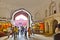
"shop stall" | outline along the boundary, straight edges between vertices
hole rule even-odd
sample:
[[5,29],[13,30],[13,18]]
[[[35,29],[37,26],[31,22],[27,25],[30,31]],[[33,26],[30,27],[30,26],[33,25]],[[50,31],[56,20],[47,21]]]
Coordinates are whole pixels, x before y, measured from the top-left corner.
[[8,21],[0,19],[0,37],[5,36],[6,36],[7,30],[8,27],[12,27],[11,23]]
[[36,22],[38,23],[35,23],[32,27],[34,31],[35,35],[36,34],[44,33],[44,23]]

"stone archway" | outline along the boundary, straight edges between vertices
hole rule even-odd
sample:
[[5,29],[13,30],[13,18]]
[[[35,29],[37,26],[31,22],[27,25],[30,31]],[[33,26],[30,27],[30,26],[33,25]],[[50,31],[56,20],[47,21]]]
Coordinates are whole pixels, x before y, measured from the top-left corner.
[[47,21],[46,25],[47,29],[47,33],[49,33],[49,23]]
[[53,20],[53,26],[52,24],[53,29],[53,33],[55,33],[55,30],[57,26],[58,22],[57,20]]
[[11,22],[14,26],[15,17],[17,16],[14,16],[18,13],[18,15],[22,14],[18,12],[21,12],[22,12],[22,11],[26,13],[24,14],[25,13],[21,13],[27,16],[28,16],[29,24],[30,28],[32,23],[32,18],[30,12],[29,12],[23,8],[17,10],[13,13],[12,17]]

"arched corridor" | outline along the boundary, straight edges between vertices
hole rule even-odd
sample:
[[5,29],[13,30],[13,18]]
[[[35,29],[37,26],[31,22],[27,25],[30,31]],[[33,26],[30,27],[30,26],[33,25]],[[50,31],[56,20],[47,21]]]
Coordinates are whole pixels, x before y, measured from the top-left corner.
[[54,36],[56,35],[56,31],[55,33],[57,27],[59,27],[56,25],[60,24],[60,0],[0,0],[0,39],[3,40],[54,40]]
[[[33,28],[32,28],[32,17],[31,17],[32,15],[29,12],[24,9],[20,9],[14,12],[12,16],[12,18],[10,22],[11,23],[11,30],[12,30],[12,34],[9,36],[9,35],[6,35],[6,38],[2,40],[45,40],[45,39],[48,40],[50,38],[50,40],[54,39],[51,37],[51,38],[49,37],[49,38],[46,37],[44,37],[44,35],[38,35],[39,34],[33,33],[34,31],[32,30]],[[28,36],[29,34],[28,34],[28,28],[31,27],[31,32],[32,32],[31,37]],[[43,24],[42,25],[40,25],[41,26],[41,28],[40,27],[38,27],[38,29],[39,31],[37,31],[40,34],[39,32],[41,30],[43,32],[43,27],[44,27]],[[25,35],[25,28],[27,27],[26,31],[27,30],[27,39]],[[24,28],[23,34],[21,31],[22,30],[22,27]],[[16,30],[16,32],[19,32],[16,35],[15,30]],[[39,23],[38,23],[38,26],[39,26]],[[49,28],[47,32],[49,31]],[[9,31],[10,29],[8,29]],[[39,37],[41,37],[40,39]],[[37,28],[37,26],[36,27]],[[12,36],[10,37],[10,36]],[[7,38],[7,37],[9,37]],[[9,28],[9,27],[8,27]],[[42,29],[41,29],[42,28]],[[9,33],[8,33],[9,34]],[[38,38],[37,38],[38,37]]]

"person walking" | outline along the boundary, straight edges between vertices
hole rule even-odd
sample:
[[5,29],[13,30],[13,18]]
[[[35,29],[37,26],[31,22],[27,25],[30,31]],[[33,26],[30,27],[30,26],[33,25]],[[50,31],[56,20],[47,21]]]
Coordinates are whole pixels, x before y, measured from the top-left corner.
[[23,35],[24,31],[24,27],[22,25],[21,27],[21,35]]
[[27,28],[26,26],[24,32],[25,30],[25,36],[27,39]]
[[56,35],[58,33],[60,33],[60,24],[58,24],[55,30]]
[[18,29],[15,25],[14,30],[14,37],[17,37],[18,31]]
[[12,27],[12,38],[14,35],[14,27]]
[[8,33],[7,34],[9,39],[12,29],[11,31],[11,27],[8,27],[7,30]]
[[55,31],[56,34],[54,36],[54,40],[60,40],[60,23],[59,23]]
[[28,31],[28,35],[29,39],[32,33],[31,32],[31,28],[29,26]]

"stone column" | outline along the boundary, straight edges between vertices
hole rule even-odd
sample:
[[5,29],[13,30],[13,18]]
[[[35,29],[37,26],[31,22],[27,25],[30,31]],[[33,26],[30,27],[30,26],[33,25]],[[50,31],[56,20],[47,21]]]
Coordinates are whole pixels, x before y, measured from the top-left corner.
[[52,24],[53,26],[52,20],[53,22],[53,18],[52,17],[49,21],[49,34],[53,34],[53,27]]

